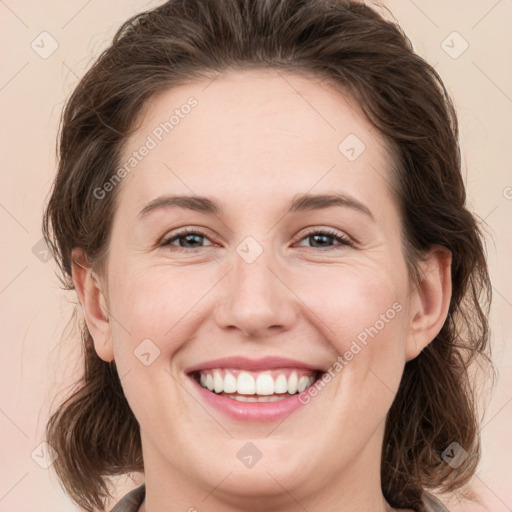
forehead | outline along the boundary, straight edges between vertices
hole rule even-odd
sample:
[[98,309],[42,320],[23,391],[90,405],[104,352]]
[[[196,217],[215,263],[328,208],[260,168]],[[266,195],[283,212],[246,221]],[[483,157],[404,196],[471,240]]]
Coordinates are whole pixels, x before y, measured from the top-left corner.
[[238,204],[252,194],[255,200],[271,193],[275,197],[281,193],[287,196],[308,191],[321,192],[336,189],[371,200],[385,192],[390,157],[386,144],[380,133],[367,119],[358,105],[346,94],[319,78],[302,76],[286,72],[265,69],[230,72],[211,79],[174,87],[158,95],[146,105],[139,128],[126,142],[120,162],[128,171],[120,186],[134,208],[142,208],[148,201],[165,192],[188,194],[192,193],[224,197],[238,197]]

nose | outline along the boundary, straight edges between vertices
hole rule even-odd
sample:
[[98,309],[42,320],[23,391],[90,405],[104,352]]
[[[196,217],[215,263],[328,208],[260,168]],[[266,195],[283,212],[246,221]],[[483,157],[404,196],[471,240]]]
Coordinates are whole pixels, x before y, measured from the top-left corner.
[[215,317],[218,327],[225,329],[238,330],[249,338],[264,338],[282,331],[288,330],[297,322],[298,314],[298,300],[296,296],[286,285],[285,273],[275,260],[266,255],[271,251],[264,251],[255,262],[249,263],[235,253],[233,268],[223,280],[223,289],[216,308]]

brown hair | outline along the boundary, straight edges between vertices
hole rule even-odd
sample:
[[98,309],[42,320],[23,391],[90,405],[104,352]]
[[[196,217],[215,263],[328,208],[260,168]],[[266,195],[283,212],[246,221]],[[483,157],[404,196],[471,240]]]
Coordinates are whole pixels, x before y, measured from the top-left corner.
[[[456,112],[438,73],[413,51],[411,43],[396,22],[387,20],[378,11],[355,0],[171,0],[155,9],[133,16],[119,29],[111,43],[77,85],[62,114],[59,144],[59,168],[43,220],[43,234],[61,270],[64,287],[73,290],[71,248],[82,247],[92,268],[101,270],[108,253],[112,218],[119,186],[99,200],[94,191],[104,185],[120,166],[120,154],[127,137],[137,129],[137,121],[149,99],[176,85],[213,77],[226,69],[269,68],[325,78],[348,91],[388,142],[394,161],[392,186],[400,209],[404,252],[412,280],[418,283],[418,261],[432,244],[443,245],[452,252],[452,294],[448,316],[438,336],[414,360],[407,362],[400,387],[387,417],[381,468],[382,489],[386,499],[393,507],[423,509],[420,496],[425,488],[448,494],[464,487],[474,473],[480,458],[479,424],[475,380],[471,377],[470,365],[476,358],[494,371],[490,355],[488,319],[491,291],[482,232],[474,216],[465,208],[465,189],[462,177]],[[85,510],[103,509],[109,494],[107,484],[113,476],[144,470],[138,424],[126,400],[114,362],[105,362],[97,356],[88,328],[82,323],[85,368],[76,390],[50,417],[45,435],[59,455],[53,466],[68,495]],[[457,469],[446,463],[440,454],[455,441],[470,455]]]

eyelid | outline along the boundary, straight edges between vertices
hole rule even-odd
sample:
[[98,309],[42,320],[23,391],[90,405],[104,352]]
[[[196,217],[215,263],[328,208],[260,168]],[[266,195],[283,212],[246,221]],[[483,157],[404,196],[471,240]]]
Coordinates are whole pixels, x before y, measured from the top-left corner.
[[[179,229],[170,235],[166,235],[157,243],[157,247],[164,247],[168,246],[173,247],[172,251],[182,251],[189,252],[202,249],[216,245],[216,243],[203,228],[189,227]],[[319,249],[318,252],[325,252],[338,249],[344,247],[354,247],[358,242],[351,236],[343,232],[333,228],[318,226],[314,226],[309,228],[297,237],[293,244],[300,242],[310,236],[320,234],[329,236],[338,241],[338,245]],[[197,234],[209,240],[212,244],[204,247],[190,248],[183,248],[176,246],[171,246],[170,242],[172,242],[180,238],[185,237],[190,234]],[[314,247],[309,247],[309,249],[317,249]]]
[[[179,238],[187,236],[189,234],[197,234],[202,236],[210,240],[214,245],[215,243],[211,238],[209,234],[203,228],[189,227],[185,227],[183,228],[179,228],[172,233],[164,235],[157,244],[158,247],[169,245],[169,242]],[[187,249],[176,247],[176,249],[180,250],[190,251],[195,249]]]
[[[315,226],[310,228],[304,233],[298,236],[295,243],[299,242],[308,237],[317,234],[321,234],[326,235],[339,240],[341,246],[353,246],[357,243],[355,239],[349,235],[344,232],[332,228],[319,226]],[[334,250],[340,246],[328,247],[322,250],[325,251]],[[315,249],[312,246],[311,249]]]

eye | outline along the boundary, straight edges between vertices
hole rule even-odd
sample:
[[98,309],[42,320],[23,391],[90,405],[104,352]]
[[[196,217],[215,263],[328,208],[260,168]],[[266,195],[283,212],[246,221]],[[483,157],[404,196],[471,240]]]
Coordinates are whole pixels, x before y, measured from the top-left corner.
[[[208,239],[206,234],[196,229],[185,229],[164,240],[159,246],[171,246],[177,250],[184,249],[193,249],[200,248],[202,247],[197,245],[202,237]],[[179,241],[179,246],[175,246],[172,242]],[[186,244],[192,244],[192,247],[190,247]]]
[[[328,229],[318,229],[318,228],[306,234],[300,241],[307,240],[313,243],[313,248],[323,248],[324,250],[330,250],[335,249],[340,246],[353,246],[351,239],[347,236],[335,231]],[[198,249],[205,246],[201,244],[201,239],[205,239],[209,240],[208,236],[200,230],[188,228],[180,231],[163,241],[159,246],[173,247],[173,250],[177,250]],[[338,246],[327,245],[331,239],[338,242]],[[178,245],[174,244],[178,241]]]
[[[320,229],[316,229],[311,231],[304,236],[301,240],[307,240],[312,241],[314,245],[315,243],[317,248],[326,248],[323,250],[332,250],[337,248],[341,245],[342,246],[353,246],[351,239],[347,236],[335,231],[328,229]],[[340,243],[338,246],[330,246],[326,245],[330,240],[334,240]],[[314,249],[315,247],[313,244]]]

